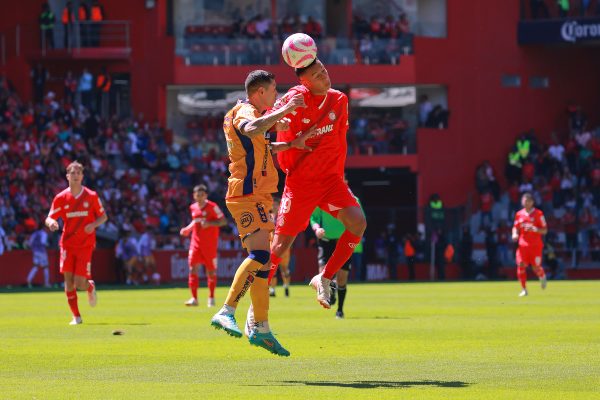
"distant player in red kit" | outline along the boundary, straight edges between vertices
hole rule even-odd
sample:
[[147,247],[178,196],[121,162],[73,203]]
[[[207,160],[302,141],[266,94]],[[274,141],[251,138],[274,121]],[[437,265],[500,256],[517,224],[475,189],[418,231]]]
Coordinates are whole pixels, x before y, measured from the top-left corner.
[[512,233],[512,237],[513,241],[518,242],[518,248],[516,253],[517,271],[517,275],[521,283],[522,289],[519,296],[527,296],[526,281],[527,280],[526,271],[527,266],[531,265],[535,274],[539,277],[542,289],[545,289],[547,282],[545,273],[541,265],[543,247],[542,236],[547,233],[547,225],[543,214],[541,210],[534,208],[534,201],[531,193],[525,193],[522,197],[521,202],[524,208],[516,213]]
[[191,223],[180,230],[180,235],[185,236],[192,235],[188,256],[189,272],[188,283],[192,296],[185,304],[187,306],[198,306],[197,292],[199,281],[198,273],[200,265],[204,265],[209,293],[207,304],[208,307],[213,307],[215,304],[214,294],[217,282],[217,252],[219,233],[219,227],[226,225],[226,219],[223,213],[217,204],[208,200],[207,187],[204,185],[196,185],[193,190],[193,198],[196,201],[189,206],[192,219]]
[[271,248],[271,277],[275,273],[282,256],[290,247],[298,233],[306,229],[313,210],[318,207],[341,221],[345,228],[332,255],[321,272],[311,280],[310,284],[317,292],[317,301],[325,308],[330,309],[330,283],[332,278],[350,257],[359,243],[366,228],[366,219],[358,203],[344,180],[344,170],[347,151],[346,135],[348,128],[348,97],[338,90],[331,89],[331,83],[327,70],[320,60],[316,60],[306,67],[295,70],[301,84],[290,89],[275,105],[275,109],[280,108],[294,96],[301,93],[304,97],[306,108],[298,108],[286,116],[289,120],[289,129],[278,131],[277,141],[291,141],[299,134],[315,124],[315,134],[305,142],[313,151],[294,149],[277,154],[280,167],[286,174],[285,186],[278,213],[276,229]]
[[91,278],[91,263],[92,253],[96,243],[95,229],[108,220],[98,196],[95,192],[82,185],[84,166],[78,162],[73,162],[67,166],[66,177],[69,183],[69,187],[56,195],[52,203],[51,209],[45,221],[46,226],[52,231],[59,230],[58,218],[62,219],[64,224],[63,231],[60,241],[60,272],[64,275],[65,291],[73,317],[70,325],[77,325],[83,322],[78,308],[77,289],[87,291],[89,304],[93,307],[97,304],[97,297],[94,282]]

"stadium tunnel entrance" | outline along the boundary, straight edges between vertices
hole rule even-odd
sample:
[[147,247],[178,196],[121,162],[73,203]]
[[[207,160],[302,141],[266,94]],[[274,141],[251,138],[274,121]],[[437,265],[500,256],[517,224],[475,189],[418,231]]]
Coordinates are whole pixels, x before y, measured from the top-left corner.
[[[388,239],[393,235],[399,244],[403,236],[417,231],[418,213],[417,190],[417,174],[406,168],[388,168],[382,167],[378,169],[347,169],[346,174],[349,186],[362,203],[367,219],[368,228],[365,234],[366,244],[372,244],[383,239]],[[375,246],[367,246],[364,253],[369,260],[377,258]]]

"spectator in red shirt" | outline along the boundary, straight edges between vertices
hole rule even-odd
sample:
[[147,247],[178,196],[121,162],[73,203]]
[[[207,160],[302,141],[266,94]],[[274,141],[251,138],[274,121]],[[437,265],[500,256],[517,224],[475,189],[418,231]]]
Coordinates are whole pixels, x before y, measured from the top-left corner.
[[321,38],[322,36],[322,28],[319,22],[315,20],[312,16],[309,16],[307,22],[304,26],[304,33],[305,33],[310,36],[314,39],[316,40]]

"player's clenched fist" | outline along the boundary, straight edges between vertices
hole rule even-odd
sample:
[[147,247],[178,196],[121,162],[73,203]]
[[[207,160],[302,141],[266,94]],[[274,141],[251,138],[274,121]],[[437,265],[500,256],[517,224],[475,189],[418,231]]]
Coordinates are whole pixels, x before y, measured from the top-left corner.
[[56,220],[48,219],[46,222],[46,224],[50,231],[54,232],[55,231],[59,229],[59,226],[57,221]]
[[285,107],[289,110],[287,111],[292,111],[299,107],[306,107],[303,94],[296,94],[286,103]]
[[275,125],[275,129],[278,131],[286,131],[290,129],[290,124],[291,120],[288,118],[282,118],[281,120],[277,121]]

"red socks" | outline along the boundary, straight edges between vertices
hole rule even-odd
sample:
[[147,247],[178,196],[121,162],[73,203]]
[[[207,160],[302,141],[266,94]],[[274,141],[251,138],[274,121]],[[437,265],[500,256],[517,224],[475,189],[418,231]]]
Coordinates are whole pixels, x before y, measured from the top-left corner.
[[276,273],[278,267],[282,259],[273,253],[271,253],[270,259],[271,263],[271,267],[269,273],[267,282],[269,286],[273,277]]
[[78,302],[77,293],[76,289],[71,291],[67,291],[65,288],[65,292],[68,302],[69,306],[74,317],[80,317],[80,313],[78,307]]
[[322,273],[324,278],[333,279],[334,276],[338,271],[350,257],[354,251],[355,247],[360,243],[361,237],[354,234],[347,230],[346,229],[338,240],[335,250],[325,266]]
[[538,278],[542,279],[545,277],[545,273],[544,269],[540,266],[541,267],[534,267],[533,269],[534,273],[538,276]]
[[209,291],[209,296],[210,298],[214,298],[214,294],[217,283],[217,276],[215,275],[211,275],[213,276],[207,276],[207,283]]
[[188,285],[190,289],[193,298],[197,300],[197,291],[199,283],[199,280],[198,275],[194,274],[190,274],[188,278]]
[[521,283],[522,288],[525,289],[526,287],[527,275],[526,271],[526,267],[519,267],[521,266],[517,267],[517,276]]

